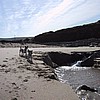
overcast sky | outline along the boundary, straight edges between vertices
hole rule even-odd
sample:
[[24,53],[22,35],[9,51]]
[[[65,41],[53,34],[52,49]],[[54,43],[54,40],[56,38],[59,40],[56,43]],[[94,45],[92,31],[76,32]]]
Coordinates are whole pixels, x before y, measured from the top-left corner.
[[100,0],[0,0],[0,37],[12,37],[17,36],[15,37],[22,36],[34,36],[44,32],[53,31],[54,31],[65,28],[76,26],[88,23],[94,22],[100,19]]

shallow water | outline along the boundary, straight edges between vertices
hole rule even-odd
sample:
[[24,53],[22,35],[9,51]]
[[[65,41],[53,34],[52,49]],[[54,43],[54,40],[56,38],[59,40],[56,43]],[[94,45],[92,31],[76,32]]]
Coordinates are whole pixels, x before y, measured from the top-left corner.
[[[89,86],[92,87],[93,87],[97,89],[99,94],[100,94],[100,69],[93,68],[89,67],[81,67],[76,65],[79,65],[80,62],[78,62],[72,66],[62,66],[58,68],[57,67],[55,71],[58,76],[59,80],[64,83],[70,84],[74,90],[79,86],[84,84]],[[91,99],[81,98],[81,100],[99,100],[97,99],[93,99],[93,98]],[[87,93],[85,94],[84,95],[84,96],[89,95],[91,95],[92,97],[93,93],[89,94],[91,93]],[[100,100],[100,98],[98,99]],[[81,95],[82,97],[82,94]]]

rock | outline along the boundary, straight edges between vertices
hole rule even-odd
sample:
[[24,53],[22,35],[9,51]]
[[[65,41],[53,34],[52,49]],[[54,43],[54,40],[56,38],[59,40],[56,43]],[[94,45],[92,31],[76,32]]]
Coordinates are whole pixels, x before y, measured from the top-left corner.
[[45,63],[53,68],[57,68],[59,66],[70,66],[74,63],[78,61],[83,59],[84,55],[76,53],[68,54],[60,52],[50,52],[47,54],[48,55],[44,57],[43,60]]
[[92,54],[92,55],[83,60],[80,65],[83,67],[85,66],[86,67],[92,67],[94,64],[94,54]]
[[56,78],[54,74],[50,74],[49,76],[48,74],[48,78],[56,80]]
[[83,86],[79,86],[76,90],[77,91],[81,91],[82,90],[94,92],[99,92],[97,90],[86,85],[81,85]]

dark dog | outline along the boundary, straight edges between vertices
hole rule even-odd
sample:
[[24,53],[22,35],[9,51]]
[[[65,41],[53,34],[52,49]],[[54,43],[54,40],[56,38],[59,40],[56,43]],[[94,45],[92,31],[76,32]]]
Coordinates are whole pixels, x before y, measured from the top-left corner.
[[29,62],[32,62],[32,57],[33,51],[32,50],[28,50],[27,59]]

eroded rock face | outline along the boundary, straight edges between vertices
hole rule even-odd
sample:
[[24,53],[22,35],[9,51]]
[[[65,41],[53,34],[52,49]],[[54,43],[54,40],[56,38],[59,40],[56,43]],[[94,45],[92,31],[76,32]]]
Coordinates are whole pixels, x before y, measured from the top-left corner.
[[48,54],[43,58],[44,62],[54,68],[58,67],[59,66],[70,66],[74,63],[78,61],[83,59],[83,55],[74,53],[73,54],[69,54],[58,52],[48,52],[50,53],[46,53]]
[[83,55],[74,53],[73,54],[69,54],[58,52],[49,52],[48,54],[53,62],[60,66],[66,66],[64,65],[69,66],[70,66],[74,63],[78,61],[83,59]]
[[90,53],[85,53],[87,52],[83,53],[74,53],[76,52],[69,54],[68,54],[60,52],[48,52],[44,58],[43,59],[45,63],[53,68],[57,68],[59,66],[71,66],[78,61],[82,61],[80,65],[84,67],[84,66],[87,67],[92,67],[94,64],[94,55],[93,55]]

